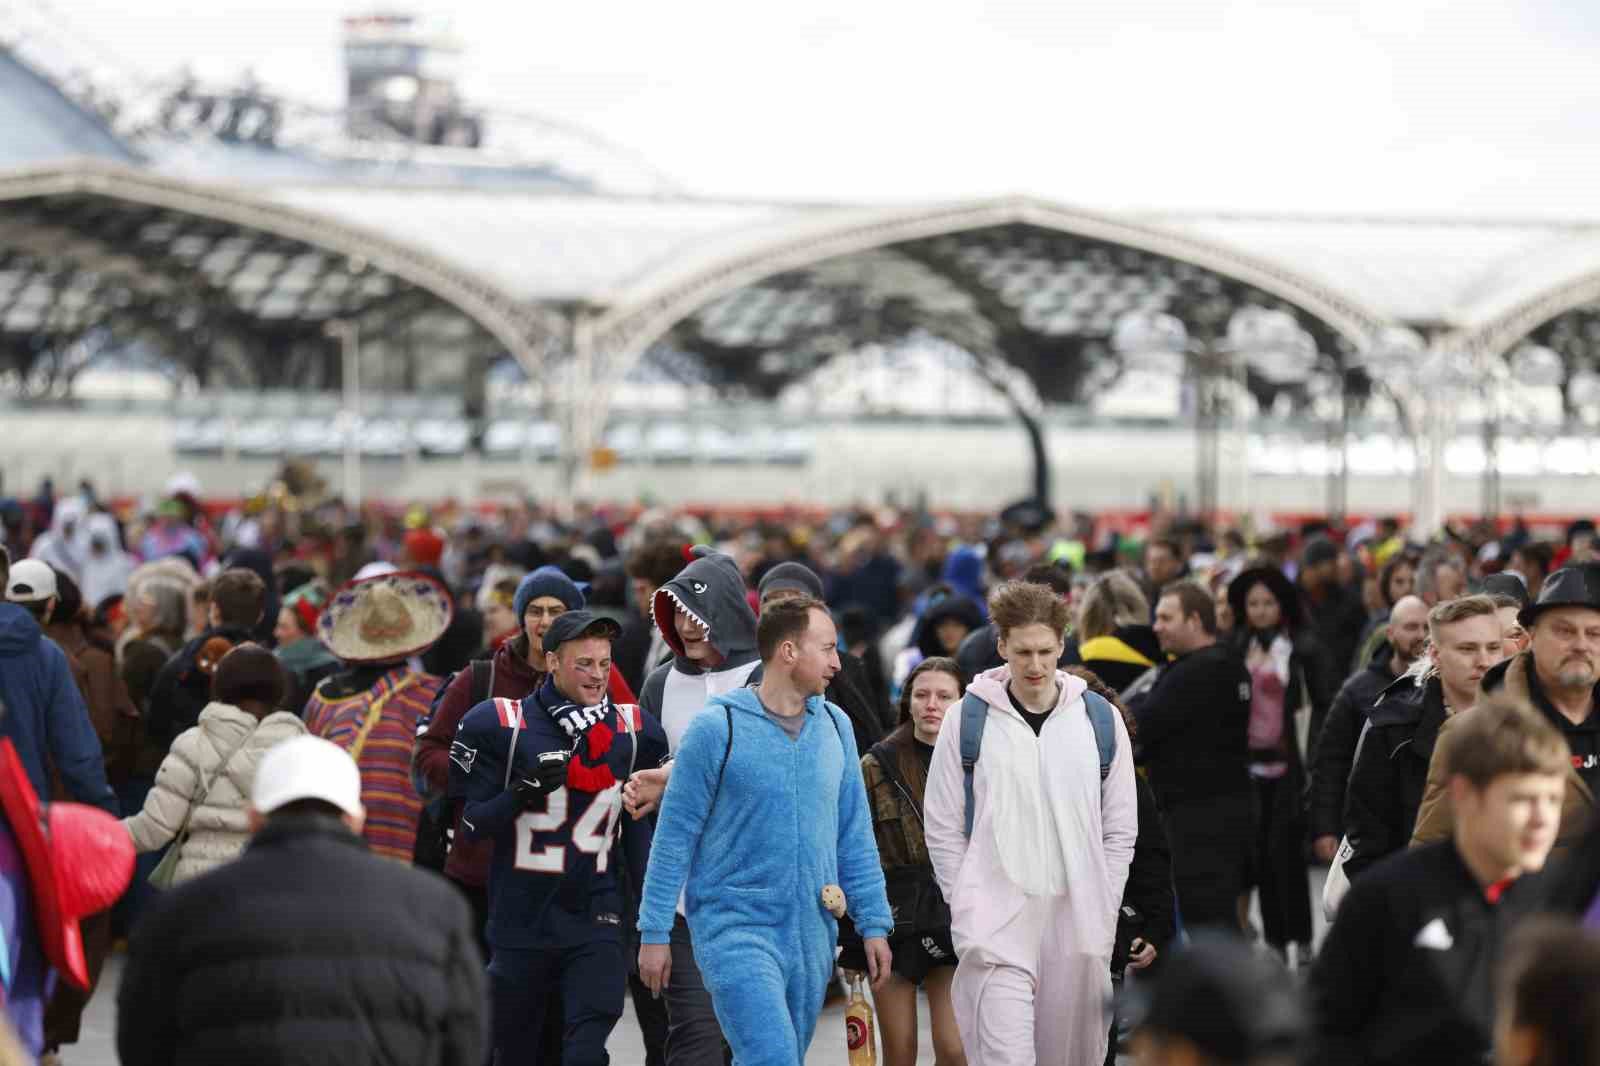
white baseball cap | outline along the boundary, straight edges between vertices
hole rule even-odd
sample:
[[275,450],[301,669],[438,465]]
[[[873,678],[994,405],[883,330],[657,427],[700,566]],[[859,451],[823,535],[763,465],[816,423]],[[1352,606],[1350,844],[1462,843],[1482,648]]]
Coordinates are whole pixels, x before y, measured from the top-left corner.
[[47,600],[57,595],[57,585],[55,573],[47,563],[37,559],[24,559],[12,564],[7,582],[6,598],[13,602],[35,602]]
[[329,803],[355,818],[362,815],[360,775],[357,766],[345,750],[326,740],[310,736],[299,736],[280,743],[268,750],[258,767],[252,790],[252,807],[264,815],[293,802],[310,799]]

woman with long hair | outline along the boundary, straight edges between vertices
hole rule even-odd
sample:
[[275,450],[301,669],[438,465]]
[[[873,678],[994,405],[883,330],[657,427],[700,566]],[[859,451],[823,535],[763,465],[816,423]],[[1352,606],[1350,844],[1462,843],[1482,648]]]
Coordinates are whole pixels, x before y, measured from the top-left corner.
[[[951,937],[951,915],[937,884],[925,844],[922,812],[926,780],[935,742],[946,713],[958,706],[965,688],[958,665],[953,658],[939,656],[923,659],[909,674],[901,694],[898,726],[862,756],[861,764],[895,924],[890,940],[894,960],[890,979],[875,996],[884,1052],[884,1066],[914,1066],[918,1058],[917,988],[926,990],[931,1016],[936,1066],[966,1066],[951,999],[951,984],[957,960]],[[848,971],[866,971],[860,940],[847,922],[841,928],[841,967]]]
[[1149,602],[1136,581],[1126,572],[1112,571],[1097,578],[1085,593],[1077,614],[1078,651],[1084,665],[1113,690],[1120,693],[1151,672],[1156,664],[1165,660],[1152,627]]
[[1229,599],[1235,619],[1234,643],[1251,677],[1252,693],[1248,731],[1249,769],[1257,817],[1254,869],[1266,942],[1283,958],[1288,944],[1296,944],[1296,964],[1304,967],[1311,957],[1312,929],[1309,886],[1303,849],[1307,828],[1301,797],[1304,788],[1306,755],[1298,726],[1300,712],[1307,711],[1311,736],[1326,706],[1326,685],[1317,649],[1305,621],[1295,585],[1276,567],[1262,566],[1244,571],[1229,585]]

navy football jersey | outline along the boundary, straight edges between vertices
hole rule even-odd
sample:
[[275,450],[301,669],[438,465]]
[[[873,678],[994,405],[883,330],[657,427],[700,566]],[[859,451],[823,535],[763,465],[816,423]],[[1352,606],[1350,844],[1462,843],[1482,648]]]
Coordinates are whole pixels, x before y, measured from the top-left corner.
[[[463,718],[451,748],[450,794],[464,803],[462,829],[472,837],[493,839],[495,847],[490,869],[488,938],[491,945],[512,948],[564,947],[597,935],[615,935],[620,926],[617,872],[619,842],[641,877],[648,854],[649,822],[632,820],[622,808],[621,789],[631,770],[655,767],[667,752],[665,733],[652,717],[635,706],[602,705],[582,709],[564,700],[549,682],[522,702],[498,698],[477,705]],[[510,780],[531,776],[540,752],[574,751],[567,784],[549,793],[526,812],[507,791],[507,760],[514,734],[517,740]],[[570,737],[549,710],[550,705],[589,728],[584,737]],[[604,751],[598,751],[597,736],[609,742]]]

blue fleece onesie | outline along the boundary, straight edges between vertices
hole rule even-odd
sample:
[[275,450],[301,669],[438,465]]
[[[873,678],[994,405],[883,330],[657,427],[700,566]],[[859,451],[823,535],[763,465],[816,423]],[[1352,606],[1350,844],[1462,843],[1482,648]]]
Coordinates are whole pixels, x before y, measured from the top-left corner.
[[755,689],[745,688],[714,698],[685,731],[661,808],[643,891],[639,925],[643,943],[668,944],[678,895],[682,889],[696,958],[737,1066],[802,1066],[834,965],[837,922],[821,903],[821,888],[837,883],[845,893],[849,912],[864,937],[886,937],[893,925],[850,722],[842,712],[817,695],[805,704],[806,723],[795,741],[765,714]]

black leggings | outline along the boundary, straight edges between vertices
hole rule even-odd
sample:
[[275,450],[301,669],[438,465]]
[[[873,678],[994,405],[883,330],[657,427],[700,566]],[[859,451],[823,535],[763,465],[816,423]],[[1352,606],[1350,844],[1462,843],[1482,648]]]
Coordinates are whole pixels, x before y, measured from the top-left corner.
[[1271,946],[1281,949],[1290,943],[1309,944],[1313,938],[1309,882],[1303,848],[1306,832],[1305,820],[1301,809],[1297,775],[1291,773],[1276,779],[1255,778],[1256,820],[1255,874],[1259,889],[1264,938]]

